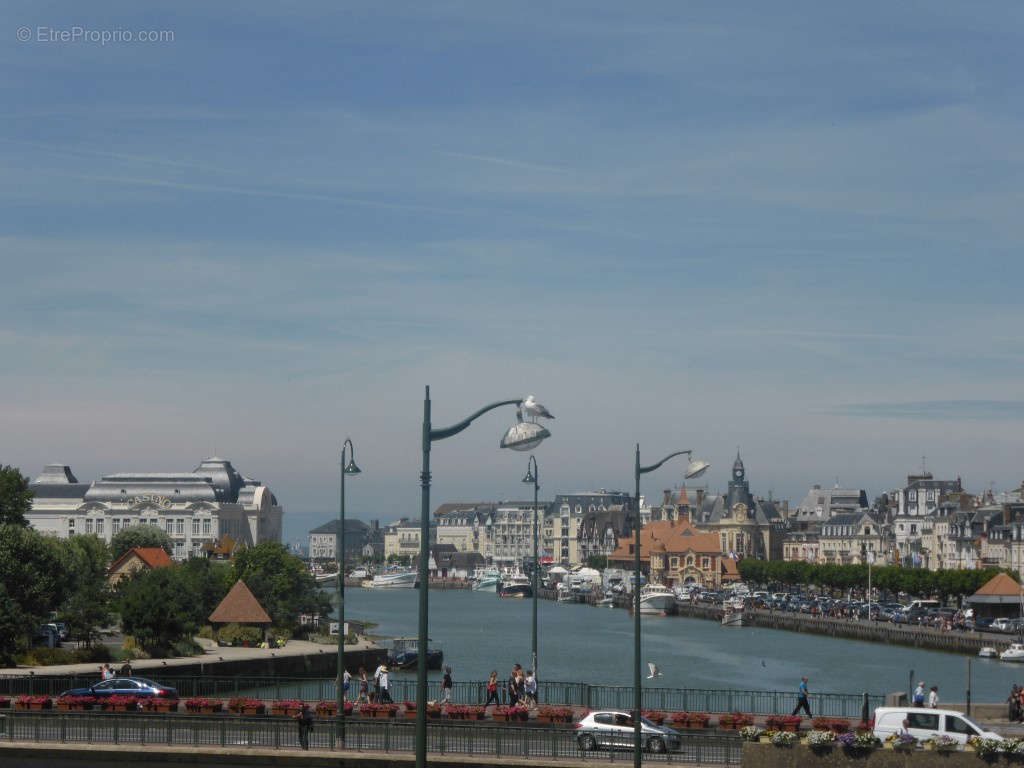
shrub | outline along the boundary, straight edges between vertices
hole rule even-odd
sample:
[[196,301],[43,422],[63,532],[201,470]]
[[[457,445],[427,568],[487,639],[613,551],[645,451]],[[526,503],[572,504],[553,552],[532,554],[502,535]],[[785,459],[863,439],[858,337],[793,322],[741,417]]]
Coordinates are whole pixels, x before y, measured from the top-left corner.
[[212,626],[208,625],[204,625],[197,631],[197,636],[204,639],[213,640],[214,638],[214,632]]
[[259,628],[232,623],[227,625],[219,630],[217,637],[218,641],[230,645],[243,645],[247,643],[251,646],[257,646],[262,640],[262,634]]

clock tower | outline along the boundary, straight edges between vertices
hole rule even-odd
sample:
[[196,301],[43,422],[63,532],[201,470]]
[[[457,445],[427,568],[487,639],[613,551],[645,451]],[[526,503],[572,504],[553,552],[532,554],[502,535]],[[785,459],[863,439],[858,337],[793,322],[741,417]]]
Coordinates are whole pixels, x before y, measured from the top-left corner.
[[742,505],[744,511],[754,508],[754,500],[749,491],[749,484],[745,476],[745,468],[738,451],[732,470],[732,477],[729,483],[726,503],[729,510],[735,510],[738,505]]

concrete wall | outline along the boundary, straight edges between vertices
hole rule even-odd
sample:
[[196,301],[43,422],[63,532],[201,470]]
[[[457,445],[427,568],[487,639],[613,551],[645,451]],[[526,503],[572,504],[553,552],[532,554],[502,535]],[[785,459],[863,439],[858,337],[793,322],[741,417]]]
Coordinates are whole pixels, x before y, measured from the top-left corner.
[[982,766],[1008,766],[1012,764],[1003,757],[981,761],[976,753],[968,752],[937,753],[933,751],[918,750],[911,752],[896,751],[879,748],[871,752],[859,752],[847,753],[843,748],[835,747],[829,750],[813,751],[806,746],[778,747],[772,744],[743,743],[742,762],[743,768],[931,768],[937,764],[947,768],[978,768]]

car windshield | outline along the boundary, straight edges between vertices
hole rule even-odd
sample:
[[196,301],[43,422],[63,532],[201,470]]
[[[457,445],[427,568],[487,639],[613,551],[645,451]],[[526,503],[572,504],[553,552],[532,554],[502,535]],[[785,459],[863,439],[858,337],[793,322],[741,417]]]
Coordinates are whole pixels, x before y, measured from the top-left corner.
[[656,724],[644,717],[641,717],[642,724],[648,727],[655,728],[659,728]]

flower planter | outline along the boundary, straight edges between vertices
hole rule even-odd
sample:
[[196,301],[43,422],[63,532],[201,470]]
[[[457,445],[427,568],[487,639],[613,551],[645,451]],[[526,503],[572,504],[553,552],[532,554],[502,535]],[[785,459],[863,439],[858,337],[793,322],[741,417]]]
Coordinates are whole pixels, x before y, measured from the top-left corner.
[[52,707],[47,701],[47,703],[37,702],[33,702],[29,704],[28,708],[33,711],[39,711],[49,709]]
[[686,721],[686,727],[692,729],[704,729],[707,725],[707,721],[700,719],[689,719]]
[[204,705],[199,708],[199,714],[213,714],[219,712],[222,708],[218,705]]
[[301,708],[295,707],[283,707],[273,706],[271,709],[271,715],[278,716],[284,716],[293,717],[301,712]]
[[147,710],[160,713],[178,712],[178,701],[155,701],[148,704]]
[[798,723],[783,723],[781,729],[782,731],[787,732],[796,733],[798,730]]
[[257,707],[245,707],[241,709],[241,714],[246,715],[261,715],[265,713],[265,707],[261,705]]

